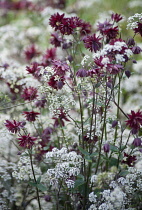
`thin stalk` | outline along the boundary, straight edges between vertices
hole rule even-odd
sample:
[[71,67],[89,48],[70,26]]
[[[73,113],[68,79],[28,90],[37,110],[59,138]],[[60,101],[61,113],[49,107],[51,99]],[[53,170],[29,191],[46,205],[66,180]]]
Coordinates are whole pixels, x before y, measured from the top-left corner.
[[[101,139],[99,145],[99,155],[96,167],[95,174],[97,173],[100,161],[101,155],[101,151],[103,139],[104,134],[106,125],[106,118],[107,108],[110,100],[107,101],[107,84],[106,85],[106,89],[105,98],[105,102],[107,102],[105,106],[104,115],[103,125]],[[107,78],[104,79],[106,79],[106,83],[107,82]]]
[[[32,153],[32,149],[29,153],[31,165],[32,172],[33,174],[34,181],[37,185],[37,182],[34,170],[33,166]],[[39,193],[39,191],[36,185],[36,190],[37,198],[38,202],[39,210],[42,210],[40,202]]]

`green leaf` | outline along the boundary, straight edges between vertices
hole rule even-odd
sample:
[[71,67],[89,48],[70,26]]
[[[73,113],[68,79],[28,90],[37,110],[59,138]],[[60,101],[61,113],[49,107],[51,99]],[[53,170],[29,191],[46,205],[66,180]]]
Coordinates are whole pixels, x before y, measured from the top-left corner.
[[37,187],[37,183],[33,182],[29,182],[29,186],[30,185],[33,187]]
[[130,173],[126,170],[122,171],[118,174],[123,177],[124,175],[124,177],[128,174]]
[[118,162],[118,159],[112,157],[109,162],[109,166],[112,167],[113,166],[117,166]]
[[43,192],[47,190],[47,189],[44,185],[40,183],[41,184],[37,184],[37,188]]
[[92,160],[90,156],[91,155],[86,155],[85,157],[84,155],[84,159],[88,161],[86,162],[92,162]]
[[91,154],[90,157],[98,156],[100,154],[97,152],[95,152]]
[[95,88],[96,88],[100,87],[101,83],[97,83],[96,85],[95,83]]
[[110,150],[113,152],[119,152],[119,151],[118,147],[114,146],[115,145],[110,145]]
[[85,184],[85,181],[81,179],[79,179],[75,181],[74,189],[76,189],[81,186]]
[[90,155],[87,151],[80,147],[78,147],[78,148],[82,154],[84,154],[85,156],[89,155],[88,156]]
[[39,176],[37,180],[37,184],[39,184],[41,180],[41,176]]

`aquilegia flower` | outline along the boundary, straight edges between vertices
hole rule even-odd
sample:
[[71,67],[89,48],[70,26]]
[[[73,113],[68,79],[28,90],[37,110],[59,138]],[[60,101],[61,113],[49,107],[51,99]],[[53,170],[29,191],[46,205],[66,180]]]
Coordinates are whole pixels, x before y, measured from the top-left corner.
[[16,132],[20,131],[20,129],[24,127],[24,126],[23,122],[18,122],[14,120],[11,121],[7,120],[6,119],[5,125],[10,132],[13,133],[18,133]]
[[23,114],[24,116],[25,114],[26,120],[31,122],[36,120],[36,118],[40,113],[32,111],[28,112],[29,111],[27,111],[23,112]]
[[34,141],[38,138],[30,136],[30,134],[21,136],[17,139],[19,140],[18,144],[19,142],[19,146],[21,146],[21,147],[30,149],[34,144]]
[[142,124],[142,113],[139,109],[138,112],[135,112],[131,110],[131,114],[128,114],[128,118],[130,118],[126,121],[126,125],[127,125],[132,129],[132,133],[135,134],[139,131],[140,127]]
[[26,100],[30,101],[36,99],[38,95],[37,94],[37,89],[33,87],[29,87],[27,88],[28,87],[24,88],[23,93],[21,96],[24,100]]
[[92,53],[92,51],[97,52],[101,47],[101,43],[99,41],[102,39],[100,37],[96,37],[96,34],[92,34],[94,35],[89,35],[84,38],[83,41],[86,48],[89,49]]

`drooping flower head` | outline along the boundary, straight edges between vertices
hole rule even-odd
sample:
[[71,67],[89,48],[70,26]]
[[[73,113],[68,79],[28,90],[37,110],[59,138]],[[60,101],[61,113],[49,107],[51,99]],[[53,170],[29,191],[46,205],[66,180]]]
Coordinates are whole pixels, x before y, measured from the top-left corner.
[[18,140],[19,140],[18,143],[20,147],[26,148],[30,149],[34,144],[34,143],[37,138],[35,137],[30,136],[30,134],[26,135],[24,135],[19,137]]
[[56,47],[60,47],[62,42],[63,42],[63,40],[61,36],[58,36],[60,35],[56,32],[54,33],[52,33],[51,36],[50,43]]
[[130,167],[133,167],[136,161],[137,160],[135,155],[133,156],[130,155],[124,152],[124,157],[122,163],[126,164]]
[[76,72],[76,76],[79,77],[87,77],[88,75],[87,71],[84,69],[80,69]]
[[58,60],[54,60],[52,61],[53,65],[53,68],[55,72],[56,75],[60,76],[64,76],[67,70],[68,71],[69,70],[69,66],[68,65],[65,61]]
[[142,113],[139,109],[137,112],[131,111],[131,114],[128,114],[128,118],[130,118],[126,121],[126,125],[127,125],[132,129],[132,133],[135,134],[139,131],[140,127],[142,124]]
[[37,94],[37,89],[33,87],[26,87],[25,89],[24,87],[23,94],[20,96],[25,100],[26,100],[30,101],[36,99],[38,95]]
[[44,108],[45,105],[47,101],[45,97],[42,97],[39,101],[38,99],[35,103],[35,106],[40,108]]
[[65,84],[64,80],[65,82],[65,78],[64,77],[60,77],[60,79],[58,80],[54,77],[57,75],[50,77],[49,82],[48,80],[48,85],[57,90],[59,89],[63,89],[62,88]]
[[32,74],[35,78],[39,79],[41,75],[40,76],[40,71],[41,67],[40,69],[40,64],[36,62],[33,62],[30,66],[26,66],[26,71],[28,71],[28,74]]
[[27,60],[30,60],[35,57],[39,55],[40,53],[36,48],[34,44],[30,46],[24,51],[24,52]]
[[56,56],[56,48],[50,48],[49,50],[48,48],[43,56],[42,61],[42,65],[45,67],[51,64],[52,60],[54,60]]
[[36,118],[40,113],[32,111],[29,112],[25,111],[24,110],[23,115],[25,115],[27,121],[28,121],[32,122],[36,120]]
[[70,121],[67,117],[65,111],[64,113],[63,109],[59,109],[60,111],[60,115],[59,113],[57,118],[56,116],[51,119],[54,119],[55,120],[54,125],[54,127],[63,126],[65,125],[64,120],[66,121]]
[[83,21],[81,21],[80,28],[80,34],[81,36],[85,36],[91,33],[91,27],[90,23]]
[[101,43],[100,42],[101,38],[96,36],[96,34],[92,34],[94,35],[89,35],[85,37],[84,37],[83,41],[86,48],[90,50],[91,52],[94,51],[92,52],[97,52],[101,47]]
[[20,129],[24,127],[24,123],[23,122],[19,122],[14,120],[9,121],[11,120],[6,120],[6,122],[4,123],[7,128],[11,133],[15,133],[16,134],[19,130],[20,132]]

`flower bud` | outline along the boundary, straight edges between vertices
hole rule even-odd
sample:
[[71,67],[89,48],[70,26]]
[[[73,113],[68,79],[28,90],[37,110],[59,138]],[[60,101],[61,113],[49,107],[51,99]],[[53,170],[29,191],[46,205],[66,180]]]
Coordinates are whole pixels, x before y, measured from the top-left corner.
[[125,74],[127,77],[128,79],[131,75],[131,73],[128,69],[127,71],[126,69]]
[[128,39],[127,44],[129,46],[134,46],[135,44],[135,42],[133,38],[129,38],[131,39]]
[[112,123],[112,128],[116,127],[118,125],[118,121],[114,120]]
[[44,198],[46,202],[50,202],[51,200],[51,196],[49,195],[45,195]]
[[142,50],[139,46],[134,46],[132,49],[133,54],[140,54]]
[[105,153],[108,153],[110,150],[110,146],[107,142],[106,144],[104,144],[103,148]]
[[112,83],[108,82],[106,83],[107,87],[111,89],[112,87]]
[[136,147],[142,146],[141,145],[142,142],[140,138],[135,138],[132,144]]

